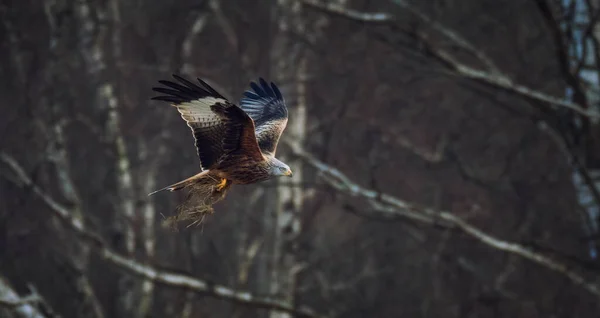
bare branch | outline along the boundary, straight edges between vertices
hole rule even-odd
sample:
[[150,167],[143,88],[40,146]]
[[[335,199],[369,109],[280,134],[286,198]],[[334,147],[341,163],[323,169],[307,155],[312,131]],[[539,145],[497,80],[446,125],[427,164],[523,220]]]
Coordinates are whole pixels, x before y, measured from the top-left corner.
[[38,295],[29,295],[18,299],[0,299],[0,306],[8,307],[12,308],[22,306],[28,304],[34,304],[41,300],[40,299]]
[[372,209],[380,214],[379,217],[389,219],[405,218],[431,224],[436,224],[436,217],[435,213],[424,214],[417,210],[411,208],[411,205],[390,195],[373,190],[364,188],[353,182],[346,176],[338,170],[325,164],[304,151],[299,145],[283,140],[292,150],[293,154],[300,157],[318,170],[323,178],[330,186],[339,191],[352,196],[366,198]]
[[55,214],[57,216],[64,221],[73,229],[77,231],[85,231],[84,226],[81,220],[73,217],[70,210],[60,204],[48,195],[32,181],[23,168],[19,165],[17,161],[6,153],[0,152],[0,161],[4,162],[15,174],[19,182],[18,186],[29,187]]
[[[420,33],[411,33],[410,36],[416,36],[419,41],[424,45],[427,52],[460,77],[510,92],[524,98],[540,102],[555,107],[561,107],[570,109],[582,115],[592,118],[600,118],[600,114],[597,110],[589,109],[585,109],[582,105],[561,99],[553,96],[513,82],[508,76],[500,72],[490,72],[468,66],[460,62],[453,56],[445,50],[430,43],[425,35]],[[390,14],[382,13],[365,13],[332,4],[325,5],[309,0],[299,0],[304,4],[318,9],[327,13],[344,17],[348,19],[363,23],[367,22],[371,23],[375,22],[395,26],[399,24],[396,18]],[[372,17],[378,17],[376,20]]]
[[460,62],[443,49],[436,47],[422,34],[417,34],[417,36],[427,48],[428,53],[445,65],[459,76],[479,83],[507,91],[527,99],[544,103],[553,106],[558,106],[570,109],[582,115],[592,118],[600,118],[598,111],[587,109],[580,105],[530,88],[513,82],[507,75],[497,75],[491,74],[485,71],[470,67]]
[[159,270],[154,267],[136,262],[135,260],[122,256],[103,246],[96,249],[100,255],[107,260],[125,270],[131,273],[153,281],[160,284],[187,289],[202,294],[221,299],[227,300],[256,308],[261,308],[275,310],[288,313],[302,317],[320,317],[310,309],[306,308],[295,308],[288,304],[273,298],[267,297],[257,297],[248,292],[239,291],[220,285],[201,280],[185,275]]
[[320,161],[305,151],[296,144],[286,142],[292,149],[293,153],[298,156],[319,171],[321,177],[328,185],[346,194],[357,197],[361,197],[369,201],[377,203],[375,211],[388,218],[407,218],[417,221],[430,224],[436,219],[448,226],[459,230],[465,234],[494,249],[506,252],[510,254],[519,256],[566,277],[574,284],[583,288],[595,296],[600,297],[600,286],[590,282],[580,274],[574,271],[566,264],[537,252],[520,244],[499,239],[470,224],[459,217],[449,212],[420,206],[390,195],[367,189],[357,184],[338,170]]
[[10,284],[2,277],[0,277],[0,306],[12,310],[18,317],[29,318],[46,318],[46,316],[37,308],[34,305],[42,302],[42,298],[34,291],[29,295],[24,297],[20,297]]
[[70,227],[78,237],[88,244],[99,256],[122,269],[130,273],[160,284],[187,289],[207,296],[226,300],[255,308],[262,308],[284,312],[301,317],[322,317],[309,308],[303,307],[295,307],[285,302],[269,297],[258,297],[248,292],[239,291],[223,286],[189,276],[158,269],[152,266],[140,263],[133,259],[123,256],[109,248],[98,235],[85,228],[83,223],[71,216],[71,211],[57,202],[46,193],[29,178],[24,170],[15,159],[5,153],[0,152],[0,161],[4,162],[16,175],[21,183],[17,184],[31,188],[36,195],[49,207],[51,211]]
[[330,3],[321,3],[315,0],[300,0],[301,3],[319,10],[329,13],[363,22],[384,23],[388,23],[393,21],[395,17],[390,14],[384,13],[370,13],[357,11],[349,9],[341,5],[329,2]]
[[446,26],[434,20],[409,4],[409,3],[404,0],[394,0],[393,2],[397,4],[419,18],[421,20],[431,27],[445,36],[459,46],[479,59],[494,73],[500,73],[499,69],[491,59],[483,52],[475,47],[468,41]]

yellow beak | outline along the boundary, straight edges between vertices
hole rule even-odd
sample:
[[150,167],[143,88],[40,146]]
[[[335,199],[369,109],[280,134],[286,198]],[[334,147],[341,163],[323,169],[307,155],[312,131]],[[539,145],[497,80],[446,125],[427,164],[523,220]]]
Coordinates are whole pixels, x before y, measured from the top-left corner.
[[289,170],[285,172],[284,175],[290,177],[294,176],[293,175],[293,172],[290,170]]

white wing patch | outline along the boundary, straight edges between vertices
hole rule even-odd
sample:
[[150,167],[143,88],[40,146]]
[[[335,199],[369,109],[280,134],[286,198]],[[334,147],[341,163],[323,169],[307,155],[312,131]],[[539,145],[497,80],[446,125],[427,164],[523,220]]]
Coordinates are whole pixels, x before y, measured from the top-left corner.
[[180,113],[182,117],[186,122],[191,123],[198,123],[213,122],[214,120],[218,120],[218,116],[211,110],[211,106],[220,103],[226,103],[226,100],[221,98],[206,97],[195,100],[175,105]]

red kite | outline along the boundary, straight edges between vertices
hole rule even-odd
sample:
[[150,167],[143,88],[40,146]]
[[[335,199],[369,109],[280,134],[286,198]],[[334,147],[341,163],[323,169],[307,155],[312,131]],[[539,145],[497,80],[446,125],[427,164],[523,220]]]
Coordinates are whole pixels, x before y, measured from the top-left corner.
[[198,85],[176,75],[172,75],[179,83],[163,80],[159,81],[164,87],[154,87],[152,90],[164,94],[151,99],[169,102],[177,109],[193,133],[200,162],[201,172],[189,178],[156,191],[151,194],[164,190],[174,191],[190,187],[190,196],[197,196],[196,204],[211,211],[210,206],[223,198],[226,190],[233,184],[249,184],[263,181],[279,176],[293,176],[289,166],[274,157],[279,139],[288,122],[288,113],[283,96],[277,86],[273,83],[268,84],[264,79],[260,78],[258,83],[250,82],[251,89],[245,92],[239,107],[229,101],[205,82],[198,78]]

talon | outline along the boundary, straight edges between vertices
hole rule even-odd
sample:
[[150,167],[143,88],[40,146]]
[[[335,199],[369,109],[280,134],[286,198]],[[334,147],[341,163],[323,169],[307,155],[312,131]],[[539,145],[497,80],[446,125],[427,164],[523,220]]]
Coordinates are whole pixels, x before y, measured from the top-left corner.
[[223,190],[225,187],[227,183],[227,179],[222,179],[220,183],[216,186],[216,190],[219,191]]

